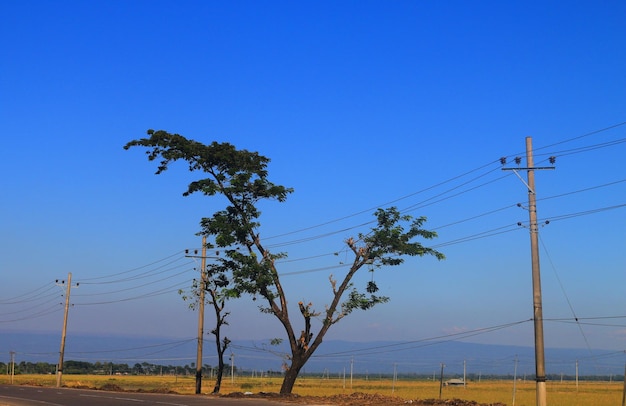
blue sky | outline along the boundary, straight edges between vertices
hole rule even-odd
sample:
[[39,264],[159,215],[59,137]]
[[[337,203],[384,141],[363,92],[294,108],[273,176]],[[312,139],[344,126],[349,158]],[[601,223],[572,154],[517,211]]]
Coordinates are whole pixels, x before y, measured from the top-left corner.
[[[197,177],[180,164],[158,177],[140,150],[123,151],[124,143],[143,136],[148,128],[168,130],[202,142],[225,141],[271,158],[270,179],[296,190],[286,203],[264,203],[261,234],[273,250],[289,252],[289,260],[280,265],[291,302],[310,301],[320,310],[329,300],[328,274],[339,275],[344,240],[365,229],[376,208],[395,205],[410,215],[429,217],[426,226],[440,234],[431,244],[448,256],[446,261],[413,258],[397,269],[379,270],[373,274],[390,303],[345,319],[331,330],[326,339],[408,341],[460,333],[459,340],[532,346],[532,302],[529,231],[516,223],[527,223],[526,186],[511,172],[502,172],[499,157],[524,156],[525,137],[532,136],[537,164],[547,165],[547,156],[557,156],[556,170],[536,172],[539,219],[551,221],[540,230],[546,346],[626,350],[626,166],[626,54],[625,2],[464,2],[458,1],[228,2],[180,1],[86,2],[10,1],[0,4],[0,113],[2,148],[0,330],[57,331],[62,327],[61,289],[53,282],[71,273],[80,286],[73,291],[68,333],[194,337],[197,318],[176,292],[191,285],[197,264],[183,255],[183,249],[200,247],[198,221],[224,205],[220,198],[181,197],[187,183]],[[230,337],[244,339],[282,337],[279,323],[259,313],[254,302],[246,299],[231,303]],[[518,323],[514,326],[470,336],[469,331]],[[373,276],[365,271],[354,283],[365,283]]]

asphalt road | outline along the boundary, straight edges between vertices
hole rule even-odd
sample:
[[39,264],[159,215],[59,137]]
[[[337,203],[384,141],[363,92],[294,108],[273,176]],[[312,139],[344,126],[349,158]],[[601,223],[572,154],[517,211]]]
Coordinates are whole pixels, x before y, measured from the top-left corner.
[[46,406],[117,406],[121,405],[148,406],[156,405],[163,406],[250,406],[258,405],[273,406],[285,406],[285,403],[276,402],[263,399],[246,398],[242,399],[222,398],[203,395],[179,395],[144,393],[113,392],[64,388],[51,388],[11,385],[0,385],[0,406]]

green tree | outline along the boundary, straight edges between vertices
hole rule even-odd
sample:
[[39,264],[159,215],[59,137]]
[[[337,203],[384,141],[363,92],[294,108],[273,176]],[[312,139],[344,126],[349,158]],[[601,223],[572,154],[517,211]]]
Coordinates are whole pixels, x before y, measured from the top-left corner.
[[142,366],[140,363],[136,363],[133,367],[132,372],[134,373],[132,374],[140,375],[144,374],[144,371]]
[[213,393],[219,393],[225,368],[224,355],[231,341],[225,335],[222,339],[221,330],[222,326],[228,325],[227,318],[230,313],[225,311],[225,303],[226,299],[229,295],[229,286],[230,282],[225,273],[217,267],[215,268],[210,268],[209,276],[206,289],[210,296],[209,302],[213,307],[216,319],[216,323],[215,328],[210,332],[214,335],[216,348],[218,356],[218,365]]
[[[272,253],[263,244],[259,231],[260,225],[258,203],[265,200],[285,201],[293,189],[273,184],[268,179],[267,167],[269,159],[255,152],[237,149],[231,144],[214,142],[207,145],[164,131],[148,130],[149,137],[131,141],[123,148],[128,149],[135,146],[146,147],[149,161],[160,159],[156,174],[164,172],[172,161],[182,160],[187,162],[189,171],[202,171],[209,176],[190,183],[183,195],[201,193],[207,196],[223,195],[228,203],[226,207],[201,220],[202,233],[213,238],[216,246],[225,248],[225,257],[220,263],[219,271],[231,279],[233,295],[249,294],[264,299],[261,311],[275,316],[284,328],[291,351],[280,392],[284,394],[291,393],[299,372],[320,345],[330,327],[355,310],[368,310],[377,304],[387,302],[389,298],[377,295],[378,288],[373,280],[360,291],[352,283],[353,276],[363,268],[401,265],[405,255],[416,256],[432,255],[443,260],[443,254],[422,245],[416,238],[431,239],[437,235],[421,228],[426,219],[401,215],[396,208],[378,209],[375,214],[376,224],[367,234],[359,234],[357,238],[349,238],[345,243],[354,256],[346,273],[338,278],[330,277],[332,298],[323,311],[316,311],[311,303],[299,302],[298,307],[302,320],[301,334],[297,334],[287,303],[287,295],[283,288],[276,265],[276,260],[286,257],[286,253]],[[312,327],[312,321],[321,318],[320,324]]]

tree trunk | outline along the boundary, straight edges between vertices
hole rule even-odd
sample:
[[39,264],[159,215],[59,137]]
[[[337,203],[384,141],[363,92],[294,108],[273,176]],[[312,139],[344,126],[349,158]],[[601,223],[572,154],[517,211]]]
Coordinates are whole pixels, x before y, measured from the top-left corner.
[[300,357],[296,358],[293,358],[290,366],[285,373],[285,376],[280,390],[280,394],[291,394],[297,378],[301,369],[305,365],[306,360]]
[[223,374],[224,369],[223,354],[220,354],[219,359],[219,363],[217,372],[216,377],[215,385],[213,391],[214,394],[218,394],[220,391]]

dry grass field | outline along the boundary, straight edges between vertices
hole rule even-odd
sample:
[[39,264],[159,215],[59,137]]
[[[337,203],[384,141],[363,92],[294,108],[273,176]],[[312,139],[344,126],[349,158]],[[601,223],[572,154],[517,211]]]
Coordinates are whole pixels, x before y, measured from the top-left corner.
[[[391,379],[378,379],[374,380],[354,379],[351,385],[350,380],[307,377],[298,379],[293,393],[303,396],[329,397],[335,395],[359,393],[398,397],[406,400],[427,399],[439,399],[439,382],[417,380],[398,380],[394,383]],[[195,378],[191,376],[112,376],[90,375],[63,375],[63,385],[68,387],[136,391],[176,392],[182,394],[193,394],[195,390]],[[580,381],[578,386],[573,382],[549,382],[547,388],[547,401],[550,406],[621,406],[623,382],[590,382]],[[513,381],[483,381],[481,382],[469,382],[466,387],[443,387],[441,399],[464,399],[486,404],[493,403],[521,406],[535,405],[535,382],[516,382],[515,403],[513,403]],[[224,378],[221,394],[227,394],[237,392],[274,393],[279,391],[281,379],[276,377],[272,378],[235,377],[234,383],[229,376]],[[15,375],[14,384],[54,386],[56,381],[54,375]],[[203,393],[210,393],[213,388],[213,381],[205,376],[203,380]],[[0,383],[5,384],[10,383],[10,377],[4,374],[0,379]]]

